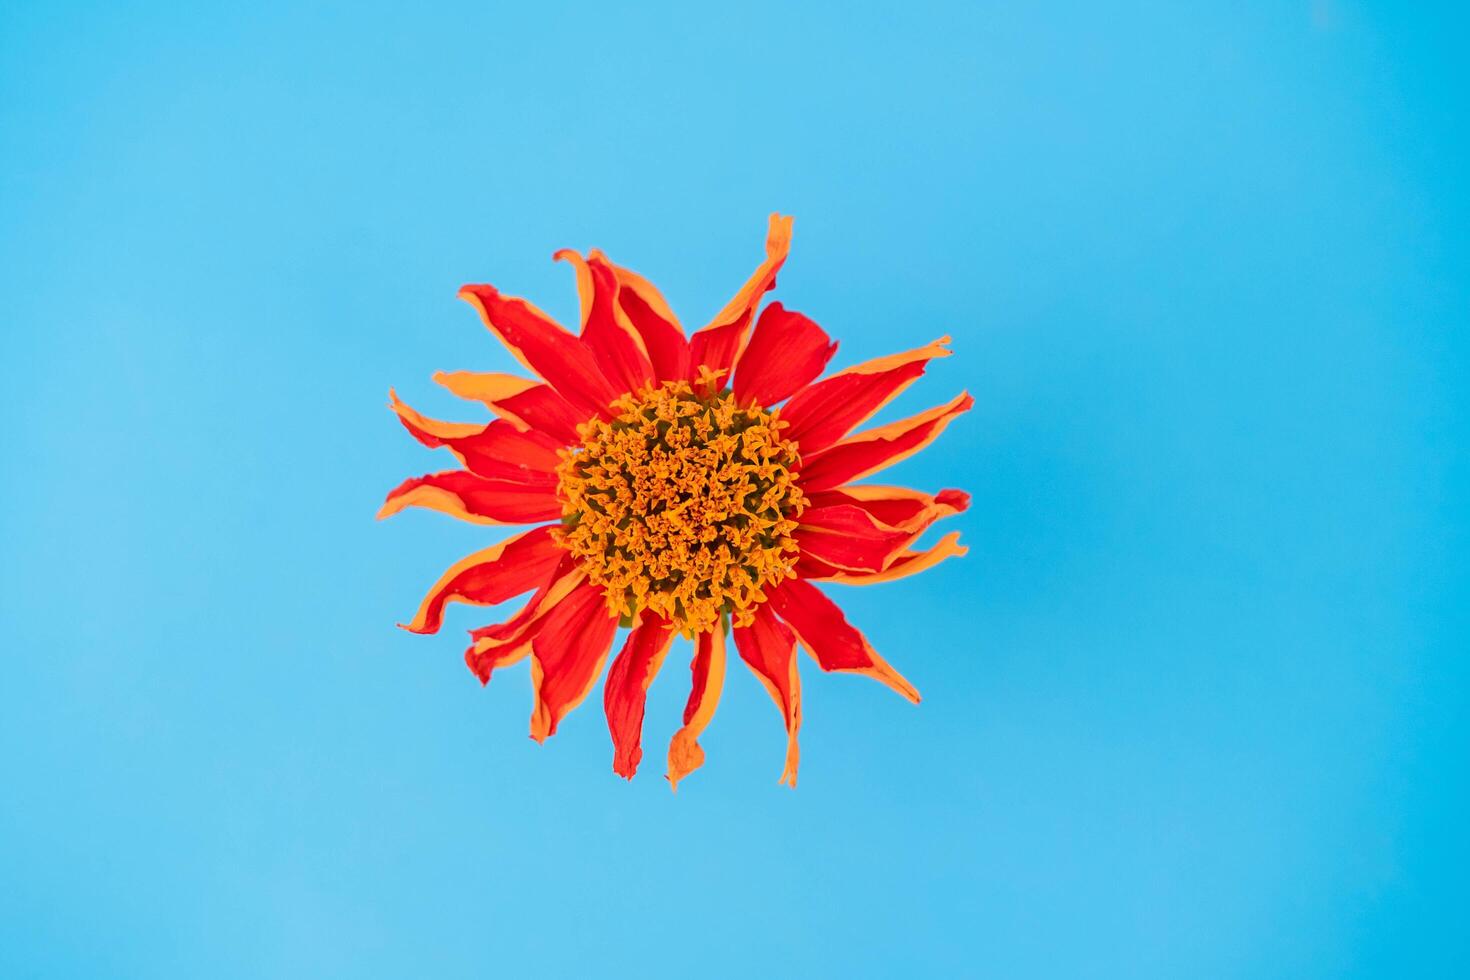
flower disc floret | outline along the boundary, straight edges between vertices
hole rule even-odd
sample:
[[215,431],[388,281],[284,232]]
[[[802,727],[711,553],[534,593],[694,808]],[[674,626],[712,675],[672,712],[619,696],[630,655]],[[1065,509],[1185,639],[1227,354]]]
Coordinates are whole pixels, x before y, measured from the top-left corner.
[[624,397],[614,404],[612,420],[595,419],[580,426],[581,445],[567,451],[557,471],[563,510],[562,543],[578,558],[591,583],[603,588],[609,610],[628,622],[641,610],[653,611],[686,636],[713,630],[727,614],[735,626],[749,626],[767,588],[793,577],[799,549],[793,535],[806,502],[792,475],[798,460],[796,445],[780,436],[783,425],[773,411],[738,405],[731,393],[710,390],[709,384],[673,380]]

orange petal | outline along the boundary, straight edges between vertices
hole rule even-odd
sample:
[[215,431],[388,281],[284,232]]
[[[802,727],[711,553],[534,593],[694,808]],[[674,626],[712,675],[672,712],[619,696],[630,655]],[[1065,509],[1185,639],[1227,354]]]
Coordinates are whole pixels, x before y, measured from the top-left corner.
[[696,380],[701,367],[707,367],[715,372],[718,385],[723,385],[741,352],[757,306],[765,293],[774,287],[777,273],[788,255],[791,242],[793,218],[772,214],[769,223],[765,260],[737,293],[706,327],[695,333],[690,339],[690,380]]
[[604,687],[604,707],[614,746],[613,771],[626,778],[632,778],[642,757],[641,738],[647,690],[660,668],[675,635],[666,620],[645,610],[639,625],[630,632],[623,648],[610,667]]
[[868,585],[897,580],[927,570],[948,558],[966,555],[969,549],[959,544],[959,532],[949,532],[932,547],[923,551],[906,550],[891,561],[887,568],[879,572],[856,572],[831,566],[803,553],[797,564],[798,575],[804,579],[815,579],[850,585]]
[[787,398],[817,378],[830,360],[838,347],[816,323],[801,314],[787,310],[779,302],[768,305],[761,313],[735,371],[732,387],[733,393],[740,404],[772,405]]
[[797,735],[801,722],[800,685],[795,654],[796,640],[794,633],[763,604],[756,608],[754,624],[747,628],[734,628],[733,633],[734,641],[742,659],[766,688],[782,714],[788,737],[784,768],[779,782],[795,787],[799,757]]
[[614,388],[624,392],[636,392],[652,382],[654,374],[642,337],[617,304],[619,287],[615,273],[606,263],[591,264],[575,251],[562,249],[553,255],[555,259],[568,261],[576,272],[582,312],[581,338],[593,353],[602,371]]
[[459,397],[481,402],[498,415],[523,430],[538,430],[554,438],[562,446],[578,442],[577,425],[588,418],[579,413],[548,385],[506,374],[467,372],[435,372],[433,379]]
[[583,701],[595,683],[608,653],[617,627],[617,618],[608,611],[602,588],[588,583],[578,587],[552,609],[532,641],[532,680],[536,703],[530,725],[531,737],[540,742],[556,732],[559,722]]
[[557,566],[565,552],[555,541],[552,534],[553,525],[543,525],[520,534],[462,559],[445,572],[426,596],[410,623],[399,625],[414,633],[435,633],[441,627],[445,604],[451,602],[479,605],[494,605],[537,587]]
[[805,455],[814,453],[831,445],[880,410],[922,374],[929,359],[949,356],[947,336],[933,343],[902,353],[868,361],[832,375],[796,393],[781,410],[781,418],[788,423],[784,437],[797,441]]
[[466,400],[479,401],[498,414],[497,404],[501,401],[535,387],[542,382],[503,373],[462,371],[450,372],[439,371],[433,375],[433,380],[457,396]]
[[556,496],[553,484],[533,484],[485,479],[463,469],[429,474],[406,481],[390,493],[377,515],[380,520],[413,505],[436,510],[472,523],[497,525],[504,524],[527,524],[560,519],[561,505]]
[[861,633],[847,622],[839,607],[817,588],[805,580],[786,580],[768,593],[768,603],[779,617],[794,630],[800,643],[817,661],[823,670],[859,673],[876,678],[916,704],[919,700],[918,691],[875,652]]
[[494,332],[521,363],[544,379],[585,417],[597,416],[608,417],[608,405],[623,392],[615,390],[601,371],[592,352],[580,338],[567,332],[543,312],[521,299],[503,296],[494,287],[487,285],[468,285],[461,288],[459,296],[476,307],[486,325]]
[[485,478],[530,483],[556,483],[554,471],[560,461],[557,440],[540,432],[522,430],[506,420],[496,420],[484,425],[439,422],[423,416],[404,403],[390,390],[391,405],[404,426],[420,443],[431,448],[446,447],[472,472]]
[[717,706],[723,685],[725,672],[725,637],[721,629],[696,635],[694,657],[691,663],[692,690],[683,715],[683,726],[671,739],[668,760],[668,778],[672,789],[676,790],[678,782],[703,764],[704,752],[697,739],[709,723]]
[[974,401],[966,392],[949,403],[908,418],[852,436],[811,457],[804,456],[799,479],[804,491],[813,493],[855,480],[892,465],[923,449],[941,433],[951,420],[971,407]]
[[551,575],[542,582],[533,596],[517,614],[505,622],[471,630],[472,644],[465,652],[466,663],[483,684],[488,682],[494,670],[517,661],[530,652],[532,642],[552,610],[585,580],[585,574],[571,555],[566,554]]
[[644,348],[649,358],[657,381],[684,380],[689,372],[689,347],[681,325],[658,290],[644,278],[612,263],[597,249],[590,251],[588,262],[594,268],[601,265],[611,270],[619,286],[617,298],[617,306],[642,339]]

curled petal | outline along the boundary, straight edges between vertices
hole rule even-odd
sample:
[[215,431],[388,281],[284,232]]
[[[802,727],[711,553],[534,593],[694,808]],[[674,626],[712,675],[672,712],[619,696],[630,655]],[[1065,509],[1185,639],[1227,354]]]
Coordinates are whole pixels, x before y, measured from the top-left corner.
[[800,685],[795,654],[796,640],[794,633],[763,604],[757,608],[754,621],[750,627],[733,629],[733,637],[741,658],[766,688],[782,714],[788,739],[784,768],[779,782],[795,787],[799,757],[797,735],[801,722]]
[[874,485],[848,485],[811,494],[808,499],[809,507],[825,507],[837,504],[851,504],[862,508],[879,521],[890,526],[911,531],[925,529],[936,520],[962,512],[969,507],[970,495],[958,489],[945,489],[934,495],[905,487]]
[[473,473],[484,478],[530,483],[555,483],[554,471],[559,462],[558,441],[538,431],[523,431],[506,420],[495,420],[487,425],[448,423],[429,419],[409,407],[390,391],[391,404],[404,426],[420,443],[431,448],[446,447]]
[[[871,486],[850,486],[811,493],[796,534],[802,549],[796,572],[806,579],[827,579],[848,583],[848,576],[857,576],[865,582],[907,557],[906,567],[916,553],[905,550],[937,520],[956,514],[970,506],[970,495],[956,489],[945,489],[933,495],[903,486]],[[954,553],[950,551],[933,559],[935,564]],[[903,574],[912,574],[924,566],[913,566]]]
[[603,253],[595,249],[589,254],[588,264],[594,268],[601,266],[611,270],[618,284],[617,307],[642,339],[657,381],[683,380],[689,372],[689,346],[680,323],[657,288],[637,274],[611,263]]
[[470,631],[472,642],[465,655],[467,665],[483,684],[488,682],[494,670],[520,660],[531,651],[531,644],[552,611],[585,580],[585,574],[570,555],[564,555],[555,570],[542,582],[533,596],[521,610],[509,620]]
[[965,392],[949,403],[908,418],[852,436],[811,457],[804,457],[800,479],[804,491],[814,493],[857,479],[892,465],[921,450],[935,439],[953,419],[973,406],[973,399]]
[[543,378],[577,410],[585,417],[608,417],[608,406],[621,392],[615,390],[601,371],[592,352],[582,339],[567,332],[543,312],[521,299],[503,296],[494,287],[487,285],[466,285],[458,294],[477,309],[485,323],[526,367]]
[[696,380],[701,367],[707,367],[715,373],[717,384],[723,386],[743,347],[756,309],[763,295],[775,285],[776,275],[789,253],[793,220],[773,213],[770,217],[766,249],[766,258],[737,293],[706,327],[695,333],[690,339],[690,380]]
[[555,494],[554,484],[537,484],[485,479],[463,469],[429,474],[406,481],[390,493],[376,516],[381,520],[412,505],[438,511],[472,523],[496,525],[505,524],[527,524],[560,519],[561,506]]
[[829,568],[852,572],[878,572],[885,569],[936,520],[958,513],[968,507],[969,495],[949,488],[934,496],[907,488],[872,485],[847,487],[813,493],[808,500],[809,508],[802,513],[797,534],[803,559],[815,559]]
[[843,503],[822,507],[811,507],[802,513],[795,537],[803,557],[810,556],[836,568],[860,571],[879,571],[916,537],[915,533],[885,525],[865,510],[852,504]]
[[639,624],[629,634],[622,650],[613,662],[604,685],[604,707],[614,747],[614,771],[625,778],[632,779],[642,757],[641,738],[647,690],[660,668],[675,635],[667,621],[652,613],[645,611]]
[[942,537],[933,547],[923,551],[906,550],[893,559],[884,570],[877,572],[857,572],[829,565],[807,554],[803,554],[796,565],[799,578],[821,580],[850,585],[868,585],[897,580],[929,569],[948,558],[966,555],[969,549],[959,544],[959,532],[950,532]]
[[468,372],[435,372],[433,379],[459,397],[481,402],[498,415],[523,430],[538,430],[555,439],[559,445],[565,446],[578,442],[577,425],[586,420],[549,385],[507,374]]
[[532,640],[532,676],[535,704],[530,727],[531,737],[540,742],[556,732],[559,722],[583,701],[595,683],[608,653],[617,627],[617,619],[608,612],[601,587],[583,583],[552,609]]
[[772,405],[789,397],[818,377],[838,347],[816,323],[799,313],[787,310],[778,302],[769,305],[762,311],[735,371],[732,387],[733,393],[740,404]]
[[444,606],[451,602],[479,605],[493,605],[536,588],[556,567],[565,553],[552,536],[553,525],[545,525],[530,530],[462,559],[445,572],[425,597],[411,622],[400,625],[409,631],[422,634],[437,632],[442,624]]
[[920,700],[916,689],[875,652],[862,634],[848,623],[839,607],[808,581],[796,579],[786,581],[768,592],[769,604],[777,615],[792,628],[801,644],[817,661],[823,670],[859,673],[875,678],[915,703]]
[[725,638],[722,629],[697,634],[695,640],[695,654],[691,664],[692,690],[683,715],[683,726],[671,739],[668,760],[668,777],[672,789],[676,790],[678,782],[703,764],[704,752],[697,740],[710,721],[720,698],[725,674]]
[[576,273],[581,304],[582,331],[581,338],[594,355],[600,368],[614,388],[624,392],[638,391],[653,381],[654,374],[642,337],[617,304],[619,287],[615,273],[606,263],[591,264],[575,251],[561,250],[554,254],[554,259],[569,261]]
[[781,418],[789,424],[784,436],[799,442],[804,454],[812,454],[831,445],[879,411],[922,374],[929,360],[949,356],[947,336],[932,343],[913,350],[868,361],[832,375],[796,393],[781,410]]

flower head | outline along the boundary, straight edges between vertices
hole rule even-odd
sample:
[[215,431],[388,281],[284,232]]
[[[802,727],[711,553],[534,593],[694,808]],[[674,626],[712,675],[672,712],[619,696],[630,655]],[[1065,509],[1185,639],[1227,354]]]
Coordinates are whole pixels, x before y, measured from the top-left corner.
[[917,691],[881,658],[813,581],[868,584],[901,578],[965,552],[953,532],[923,551],[912,545],[934,521],[966,509],[969,496],[955,489],[934,493],[855,482],[920,450],[973,403],[967,394],[907,419],[853,433],[922,373],[928,360],[948,355],[947,339],[820,377],[837,346],[813,321],[774,302],[759,309],[789,251],[792,219],[772,215],[764,262],[709,325],[688,337],[654,286],[600,254],[556,253],[576,269],[582,310],[580,334],[571,334],[533,306],[481,284],[459,292],[537,380],[502,374],[440,373],[434,380],[498,416],[487,424],[428,420],[391,395],[399,419],[424,446],[449,448],[462,467],[409,480],[389,494],[379,517],[418,505],[475,523],[536,525],[455,564],[430,590],[407,629],[425,634],[439,630],[447,602],[492,605],[531,591],[527,605],[503,623],[472,630],[466,662],[484,684],[496,670],[529,656],[535,697],[530,734],[543,741],[595,686],[620,625],[630,631],[604,682],[604,700],[617,773],[631,779],[640,760],[645,695],[677,635],[693,639],[692,688],[681,727],[669,748],[668,777],[673,785],[704,762],[697,738],[710,721],[723,684],[727,636],[780,708],[789,739],[782,781],[795,785],[801,712],[796,647],[803,646],[823,670],[868,674],[917,703]]

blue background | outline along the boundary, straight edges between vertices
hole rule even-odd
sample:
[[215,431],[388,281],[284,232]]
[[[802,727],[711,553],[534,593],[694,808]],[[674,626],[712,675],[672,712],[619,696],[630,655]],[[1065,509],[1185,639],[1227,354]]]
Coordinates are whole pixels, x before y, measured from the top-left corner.
[[[690,975],[1181,977],[1466,976],[1467,902],[1466,332],[1470,295],[1464,6],[1319,3],[920,6],[471,5],[429,13],[388,6],[12,3],[0,10],[0,375],[7,404],[0,489],[0,975],[141,977]],[[873,682],[806,669],[801,788],[777,788],[784,736],[772,703],[738,664],[705,744],[710,762],[671,795],[659,764],[687,691],[686,653],[674,655],[650,696],[644,771],[619,781],[596,698],[542,748],[525,738],[531,698],[524,665],[482,690],[461,664],[462,629],[496,617],[456,606],[444,635],[422,639],[395,629],[441,569],[494,534],[421,511],[375,525],[371,515],[390,486],[446,462],[412,443],[385,407],[390,384],[430,414],[477,417],[429,383],[432,370],[511,367],[454,290],[487,280],[573,320],[573,278],[551,250],[597,246],[658,282],[688,325],[703,323],[757,264],[770,210],[796,214],[795,248],[776,295],[840,337],[839,366],[953,333],[957,352],[900,402],[905,413],[971,389],[977,406],[896,480],[972,490],[975,507],[957,521],[973,552],[923,577],[837,597],[927,699],[916,709]]]

